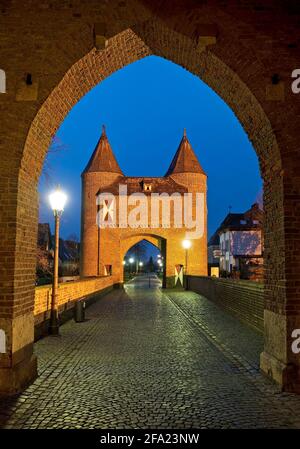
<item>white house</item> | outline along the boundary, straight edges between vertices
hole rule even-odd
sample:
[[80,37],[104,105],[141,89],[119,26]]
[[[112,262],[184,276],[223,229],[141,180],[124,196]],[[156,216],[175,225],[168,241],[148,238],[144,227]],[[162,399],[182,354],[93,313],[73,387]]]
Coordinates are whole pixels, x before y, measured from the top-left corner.
[[230,273],[237,271],[242,273],[242,277],[247,278],[253,278],[257,277],[254,272],[262,271],[263,263],[263,212],[256,202],[249,210],[244,213],[229,213],[224,220],[218,230],[220,241],[220,257],[219,262],[220,266],[220,270]]

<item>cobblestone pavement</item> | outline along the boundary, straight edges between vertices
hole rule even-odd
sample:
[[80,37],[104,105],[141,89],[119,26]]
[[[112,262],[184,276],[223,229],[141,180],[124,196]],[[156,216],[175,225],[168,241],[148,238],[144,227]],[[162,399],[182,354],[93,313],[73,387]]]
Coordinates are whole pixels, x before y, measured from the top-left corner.
[[68,322],[61,327],[61,337],[47,337],[35,344],[35,351],[39,360],[39,378],[18,397],[0,400],[0,427],[11,428],[215,428],[300,428],[300,397],[282,393],[259,373],[257,363],[262,347],[262,336],[225,313],[203,297],[191,292],[160,291],[159,283],[153,276],[149,282],[146,276],[128,284],[124,290],[115,290],[103,297],[87,310],[87,320],[83,323]]

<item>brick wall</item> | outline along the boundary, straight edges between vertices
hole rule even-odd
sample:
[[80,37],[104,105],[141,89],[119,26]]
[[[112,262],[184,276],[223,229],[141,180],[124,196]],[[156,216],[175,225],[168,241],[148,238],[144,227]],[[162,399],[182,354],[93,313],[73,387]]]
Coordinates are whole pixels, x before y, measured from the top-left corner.
[[[59,284],[58,291],[58,299],[60,319],[62,322],[65,321],[72,316],[74,303],[81,298],[85,297],[88,303],[93,301],[113,288],[113,281],[111,276],[105,276],[99,277],[78,280],[78,281],[67,282]],[[35,328],[35,337],[36,339],[47,332],[47,321],[49,320],[50,314],[52,287],[50,284],[45,286],[40,286],[35,288],[34,318]]]
[[255,282],[238,280],[224,279],[208,277],[189,276],[189,289],[201,294],[214,302],[247,323],[259,330],[263,332],[264,294],[264,288],[263,284]]

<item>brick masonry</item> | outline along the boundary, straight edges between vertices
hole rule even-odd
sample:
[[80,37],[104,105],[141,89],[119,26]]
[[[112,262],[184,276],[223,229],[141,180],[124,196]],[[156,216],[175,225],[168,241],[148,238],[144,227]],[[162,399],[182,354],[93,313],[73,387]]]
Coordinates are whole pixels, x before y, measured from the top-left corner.
[[[108,292],[113,288],[113,279],[111,275],[87,279],[83,279],[76,281],[67,282],[59,284],[58,289],[58,310],[60,318],[60,322],[64,322],[72,315],[74,306],[76,301],[83,299],[87,302],[87,305],[95,299]],[[51,304],[52,286],[50,285],[36,287],[35,292],[34,314],[35,338],[36,339],[48,332],[47,323],[50,317]]]
[[[37,0],[20,2],[3,0],[0,11],[0,60],[7,79],[7,94],[0,94],[0,274],[0,325],[7,335],[8,353],[0,359],[0,372],[14,371],[23,357],[25,367],[30,356],[33,334],[34,282],[38,213],[37,183],[50,141],[64,118],[82,96],[115,71],[137,60],[152,54],[160,56],[180,65],[202,79],[232,108],[252,143],[258,157],[264,185],[265,232],[265,353],[262,363],[263,370],[289,389],[300,390],[300,357],[291,352],[291,334],[293,329],[300,327],[299,281],[300,263],[300,177],[299,128],[300,106],[299,97],[291,92],[291,73],[299,64],[299,26],[300,8],[296,2],[238,2],[234,0],[219,2],[136,0],[101,2],[94,0],[87,2],[57,0],[41,2]],[[32,85],[25,84],[27,74],[32,74]],[[279,87],[272,82],[276,73],[280,82]],[[13,378],[5,373],[5,379]]]
[[243,321],[249,324],[262,332],[264,328],[264,286],[260,283],[238,280],[225,279],[210,277],[203,277],[189,276],[188,283],[189,289],[201,294],[236,316]]

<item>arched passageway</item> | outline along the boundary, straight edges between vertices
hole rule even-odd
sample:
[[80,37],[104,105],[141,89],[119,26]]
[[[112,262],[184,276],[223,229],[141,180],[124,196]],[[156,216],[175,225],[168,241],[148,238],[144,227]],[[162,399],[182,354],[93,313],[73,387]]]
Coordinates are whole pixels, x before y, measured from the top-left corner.
[[[73,10],[74,23],[66,16],[61,14],[60,33],[52,33],[58,24],[48,10],[40,11],[36,2],[28,13],[32,19],[39,16],[36,31],[45,34],[44,44],[37,53],[30,47],[31,55],[24,63],[24,57],[4,57],[7,77],[7,93],[1,113],[3,128],[1,132],[1,189],[2,207],[0,255],[1,259],[0,314],[0,326],[5,332],[8,351],[0,360],[0,391],[17,391],[35,375],[36,363],[32,354],[34,281],[38,207],[37,184],[44,158],[52,138],[63,119],[75,103],[94,86],[115,71],[136,60],[152,54],[159,55],[177,63],[198,76],[220,95],[236,114],[248,135],[258,156],[264,185],[265,229],[265,348],[261,361],[262,369],[286,389],[295,391],[300,389],[300,357],[291,350],[291,337],[293,329],[300,327],[299,292],[298,287],[300,242],[298,238],[300,215],[298,204],[300,197],[299,167],[300,161],[295,117],[299,116],[299,106],[289,86],[289,75],[295,67],[296,57],[291,44],[297,29],[293,20],[285,11],[274,9],[274,22],[269,18],[267,24],[262,20],[257,28],[255,14],[248,18],[233,6],[226,10],[215,6],[176,5],[168,15],[164,7],[159,14],[154,2],[150,9],[148,2],[131,2],[120,13],[123,18],[120,22],[106,12],[104,29],[95,25],[94,14],[96,3],[91,2],[79,13]],[[261,49],[261,38],[266,32],[275,37],[276,17],[286,21],[288,30],[279,26],[286,46],[275,53],[268,48]],[[23,55],[26,42],[22,42],[12,34],[11,54]],[[33,71],[33,83],[26,84],[19,74],[25,72]],[[278,67],[278,61],[286,61],[285,68]],[[52,70],[52,60],[57,60],[56,69]],[[104,39],[108,44],[101,48]],[[53,46],[53,34],[57,35]],[[99,11],[98,19],[104,12]],[[13,8],[8,14],[14,14]]]
[[150,242],[151,238],[150,239],[144,238],[140,240],[129,248],[125,253],[123,257],[123,280],[124,284],[133,281],[135,277],[139,277],[142,276],[149,281],[149,288],[151,283],[151,275],[156,276],[161,279],[162,285],[166,285],[165,275],[166,273],[164,269],[165,263],[165,254],[162,254],[161,250],[162,244],[160,241],[156,242]]
[[[158,235],[150,234],[146,235],[133,235],[126,238],[122,239],[120,249],[120,258],[123,265],[123,269],[121,282],[131,279],[132,276],[126,276],[126,272],[128,274],[153,271],[161,275],[162,285],[164,289],[167,285],[167,266],[168,262],[167,255],[167,246],[168,244],[167,239]],[[144,269],[139,269],[139,261],[143,263],[140,267]],[[158,254],[160,263],[159,264],[157,258]],[[155,247],[156,251],[153,250]]]

